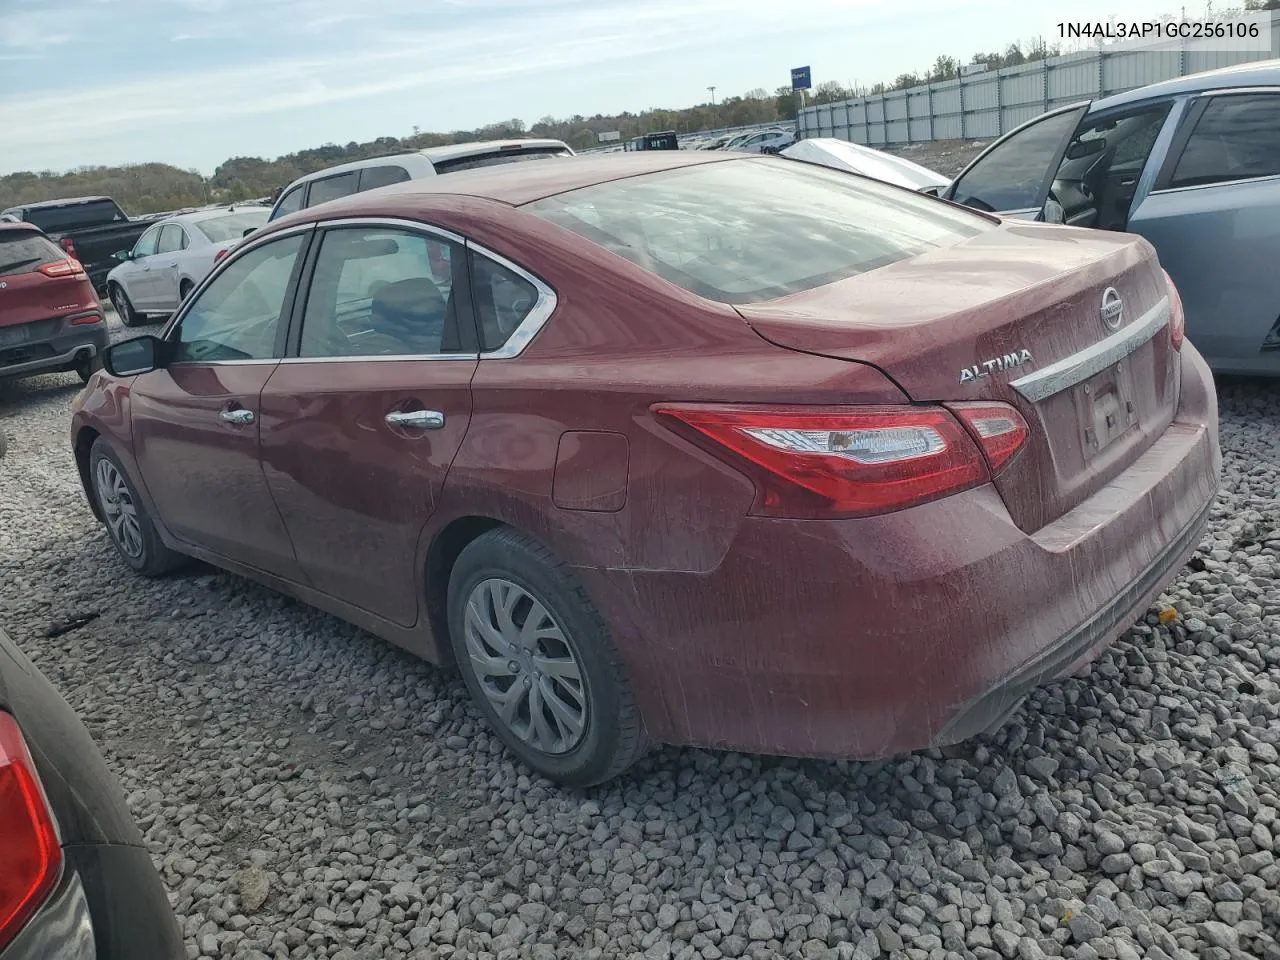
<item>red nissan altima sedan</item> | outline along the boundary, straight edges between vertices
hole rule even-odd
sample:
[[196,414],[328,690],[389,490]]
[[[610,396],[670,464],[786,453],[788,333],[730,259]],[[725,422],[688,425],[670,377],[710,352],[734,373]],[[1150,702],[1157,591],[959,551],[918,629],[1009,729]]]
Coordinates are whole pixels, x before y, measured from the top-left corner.
[[777,158],[675,152],[576,159],[473,172],[370,191],[284,218],[253,236],[197,287],[160,335],[118,343],[75,407],[72,442],[89,501],[127,565],[153,576],[195,556],[293,595],[434,661],[457,664],[481,711],[514,753],[543,775],[567,783],[597,783],[620,773],[653,741],[812,757],[872,758],[960,740],[999,727],[1033,686],[1077,671],[1140,616],[1198,544],[1221,467],[1212,376],[1184,334],[1178,294],[1141,237],[1002,220],[851,174]]

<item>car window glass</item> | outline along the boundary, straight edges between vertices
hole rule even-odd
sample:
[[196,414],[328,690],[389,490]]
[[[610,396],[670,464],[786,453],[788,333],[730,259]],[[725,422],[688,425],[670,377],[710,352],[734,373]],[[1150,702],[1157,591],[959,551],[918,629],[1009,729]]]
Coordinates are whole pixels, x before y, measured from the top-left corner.
[[0,232],[0,276],[4,276],[34,271],[44,264],[66,259],[66,252],[39,233],[33,231],[5,230]]
[[1174,187],[1197,185],[1256,177],[1280,175],[1280,95],[1219,96],[1210,101],[1198,121],[1177,164],[1170,185]]
[[257,210],[249,210],[199,221],[195,226],[211,243],[219,243],[242,238],[246,230],[260,228],[267,222],[268,212],[261,208]]
[[185,239],[182,228],[175,224],[168,224],[161,228],[157,249],[157,253],[171,253],[181,251],[185,246]]
[[353,228],[328,231],[323,238],[307,298],[298,355],[305,358],[434,355],[462,350],[456,307],[452,299],[452,275],[456,246],[449,241],[421,234],[382,228]]
[[159,226],[151,228],[142,234],[133,249],[133,254],[135,259],[151,256],[156,253],[160,232]]
[[317,180],[312,182],[307,203],[309,207],[355,193],[357,189],[359,170]]
[[983,156],[971,170],[957,181],[954,197],[957,201],[989,212],[1028,209],[1039,207],[1044,199],[1042,192],[1045,179],[1059,149],[1079,119],[1079,112],[1068,111],[1042,120],[1013,135]]
[[492,351],[502,347],[537,303],[539,292],[533,283],[483,255],[477,255],[472,258],[472,284],[476,313],[479,321],[482,351]]
[[305,183],[291,190],[281,197],[274,211],[270,216],[271,221],[302,209],[305,186]]
[[170,338],[176,342],[174,362],[200,362],[271,359],[275,354],[275,346],[291,275],[302,243],[302,236],[294,235],[269,242],[247,252],[227,265],[210,284],[201,291]]
[[673,170],[616,180],[567,192],[528,204],[524,207],[695,294],[724,303],[746,303],[772,299],[831,283],[959,242],[994,228],[990,218],[867,178],[857,177],[816,165],[761,157]]
[[409,173],[404,167],[396,165],[385,165],[366,168],[360,171],[359,188],[361,192],[409,180]]

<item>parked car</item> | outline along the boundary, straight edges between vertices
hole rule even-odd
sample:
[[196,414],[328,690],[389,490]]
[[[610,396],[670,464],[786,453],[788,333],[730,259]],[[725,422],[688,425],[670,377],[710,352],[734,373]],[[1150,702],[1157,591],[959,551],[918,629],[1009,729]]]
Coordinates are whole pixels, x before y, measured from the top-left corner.
[[130,218],[113,199],[102,195],[55,200],[16,206],[0,212],[0,216],[34,225],[65,250],[66,254],[82,264],[96,290],[103,290],[107,273],[116,265],[112,255],[118,250],[131,247],[156,217]]
[[737,143],[725,147],[726,150],[750,153],[776,153],[789,146],[796,141],[794,135],[784,130],[767,130],[754,133]]
[[833,138],[811,138],[798,141],[780,151],[781,156],[800,161],[814,163],[871,177],[906,188],[936,195],[945,190],[950,181],[942,175],[913,162],[873,148]]
[[366,159],[328,168],[297,179],[284,190],[274,205],[269,219],[273,221],[288,214],[345,196],[400,182],[429,178],[441,174],[543,158],[574,156],[574,151],[560,140],[530,138],[457,144],[428,148],[411,153]]
[[270,215],[265,207],[254,206],[217,208],[170,217],[151,226],[130,250],[118,251],[115,256],[119,264],[107,276],[107,293],[123,325],[132,326],[145,322],[148,314],[170,314],[213,267],[246,233],[264,225]]
[[1189,331],[1215,371],[1280,376],[1280,273],[1273,268],[1280,254],[1280,61],[1271,60],[1181,77],[1093,102],[1083,102],[1048,112],[993,143],[956,178],[946,196],[974,207],[1026,219],[1051,219],[1073,225],[1140,234],[1152,243],[1183,296]]
[[435,661],[456,662],[481,711],[513,752],[540,774],[569,783],[601,782],[626,768],[648,740],[812,757],[882,757],[995,729],[1036,684],[1074,672],[1134,622],[1200,542],[1220,470],[1213,378],[1183,333],[1178,294],[1140,237],[1001,220],[868,178],[775,157],[669,151],[471,172],[344,199],[264,228],[219,265],[162,332],[109,347],[103,373],[73,405],[73,451],[91,505],[127,566],[151,576],[194,556],[276,587]]
[[83,266],[29,222],[0,222],[0,379],[50,372],[74,370],[87,382],[96,358],[109,343],[103,311]]
[[676,150],[680,148],[677,133],[673,131],[666,131],[662,132],[652,132],[632,139],[626,142],[625,150],[629,152],[640,151],[669,150]]
[[185,945],[162,882],[117,783],[81,721],[43,675],[0,628],[0,838],[0,960],[186,960]]

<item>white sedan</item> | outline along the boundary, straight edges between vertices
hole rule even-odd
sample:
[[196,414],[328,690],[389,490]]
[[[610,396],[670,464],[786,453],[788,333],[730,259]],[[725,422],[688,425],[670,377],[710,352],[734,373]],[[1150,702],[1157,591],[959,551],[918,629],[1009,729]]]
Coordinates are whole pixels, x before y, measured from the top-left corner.
[[132,249],[114,254],[122,262],[107,275],[108,295],[123,324],[130,326],[146,322],[148,314],[170,315],[213,267],[247,233],[267,223],[269,210],[259,205],[205,210],[182,214],[159,221],[142,234]]
[[780,151],[783,157],[818,164],[859,174],[910,189],[937,195],[950,183],[949,179],[934,171],[900,157],[865,146],[833,138],[811,138],[798,141]]

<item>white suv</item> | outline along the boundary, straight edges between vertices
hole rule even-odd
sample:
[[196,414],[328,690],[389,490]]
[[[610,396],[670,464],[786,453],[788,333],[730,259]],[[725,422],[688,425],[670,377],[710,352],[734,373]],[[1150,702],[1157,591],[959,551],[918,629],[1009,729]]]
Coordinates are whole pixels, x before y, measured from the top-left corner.
[[517,139],[457,144],[428,148],[416,152],[366,159],[332,167],[297,178],[276,200],[269,217],[271,222],[290,213],[348,195],[400,182],[486,166],[550,157],[574,156],[573,150],[562,141],[550,139]]

